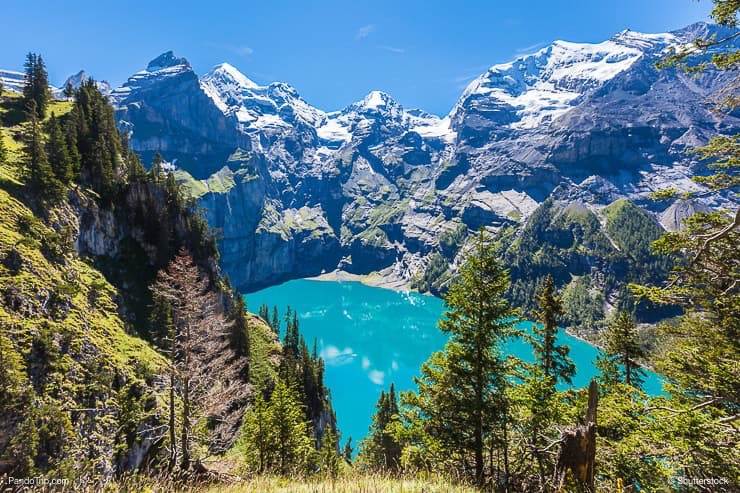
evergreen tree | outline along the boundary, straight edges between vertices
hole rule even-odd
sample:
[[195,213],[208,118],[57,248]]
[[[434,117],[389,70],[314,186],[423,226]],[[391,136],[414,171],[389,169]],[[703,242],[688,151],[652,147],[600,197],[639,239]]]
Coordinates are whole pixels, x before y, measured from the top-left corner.
[[42,119],[45,117],[47,108],[51,98],[51,94],[49,89],[48,76],[42,57],[40,55],[29,52],[26,57],[23,93],[25,107],[30,111],[33,111],[37,118]]
[[74,98],[75,94],[75,90],[70,81],[67,81],[64,88],[63,93],[63,94],[67,100],[71,100]]
[[272,425],[275,431],[275,440],[274,447],[277,470],[283,475],[304,470],[309,461],[312,450],[311,441],[308,435],[309,424],[305,421],[305,412],[302,406],[296,390],[286,382],[280,380],[276,386],[271,398],[270,405],[272,417]]
[[558,329],[558,320],[564,314],[560,297],[555,294],[554,282],[549,273],[545,279],[541,292],[534,296],[540,308],[534,311],[534,316],[537,322],[532,328],[534,335],[532,342],[537,363],[540,367],[544,376],[552,381],[553,385],[560,381],[570,384],[575,373],[575,364],[568,358],[569,350],[568,346],[556,344]]
[[[422,366],[421,377],[416,379],[419,389],[417,394],[404,394],[404,402],[418,409],[428,434],[441,442],[450,452],[455,451],[465,464],[472,458],[475,482],[481,486],[486,482],[485,471],[486,465],[496,463],[505,486],[510,476],[508,438],[511,419],[507,392],[510,385],[508,376],[518,361],[510,357],[508,362],[502,351],[503,342],[514,333],[517,311],[511,307],[504,294],[509,286],[509,274],[496,260],[494,250],[485,232],[481,230],[472,252],[460,270],[459,278],[450,288],[444,299],[447,310],[439,325],[441,329],[451,336],[443,352],[437,352]],[[486,460],[487,452],[492,455]]]
[[151,164],[149,174],[150,178],[154,183],[158,183],[162,181],[164,173],[163,166],[164,160],[162,156],[158,150],[154,156]]
[[258,311],[258,316],[272,328],[273,328],[270,322],[269,311],[269,307],[268,305],[263,303],[259,306]]
[[245,457],[248,463],[258,472],[276,472],[283,475],[305,472],[315,450],[308,435],[309,425],[305,419],[305,414],[295,389],[283,380],[279,379],[268,403],[258,394],[250,410],[246,413],[237,448]]
[[[235,354],[239,358],[248,358],[249,354],[249,331],[247,317],[247,306],[243,296],[236,291],[233,298],[230,316],[231,322],[231,341]],[[249,373],[248,365],[245,365],[245,373],[241,376],[248,381]]]
[[639,344],[636,323],[634,319],[629,313],[622,311],[617,314],[609,324],[605,336],[606,340],[604,349],[605,357],[613,364],[603,363],[602,367],[606,372],[611,372],[612,376],[604,375],[605,382],[615,378],[627,385],[639,388],[644,380],[645,374],[638,363],[638,359],[644,358],[646,354]]
[[35,100],[31,100],[28,116],[29,118],[29,132],[26,143],[26,168],[25,173],[28,185],[34,193],[43,200],[58,201],[62,199],[64,194],[64,186],[55,176],[49,163],[43,139],[43,136],[35,107]]
[[274,463],[275,443],[276,443],[275,432],[269,403],[258,393],[249,411],[245,414],[239,440],[237,444],[237,448],[256,472],[263,473],[271,470]]
[[50,164],[57,179],[63,184],[67,184],[71,181],[73,172],[66,139],[58,119],[52,114],[47,126],[49,135],[46,148]]
[[529,339],[534,349],[535,363],[529,365],[524,384],[520,390],[524,397],[528,413],[523,425],[526,430],[528,446],[537,462],[540,484],[544,485],[552,465],[543,450],[546,445],[546,435],[553,425],[559,418],[560,398],[555,387],[560,381],[570,383],[575,371],[575,364],[568,358],[569,346],[557,346],[558,321],[564,314],[560,298],[556,296],[553,278],[548,273],[539,293],[534,296],[539,307],[533,313],[536,322],[532,328],[533,334]]
[[396,427],[400,422],[398,403],[393,382],[388,392],[382,391],[376,404],[376,411],[372,418],[373,422],[369,429],[369,434],[361,443],[359,461],[369,467],[394,472],[399,472],[401,465],[401,457],[402,447],[395,433]]
[[344,459],[347,464],[352,465],[353,461],[352,456],[354,452],[352,444],[352,437],[350,436],[345,443],[342,454]]
[[337,452],[337,431],[327,424],[321,442],[320,458],[321,468],[329,477],[335,477],[339,472],[341,458]]
[[272,314],[272,318],[270,324],[270,325],[277,334],[281,333],[280,332],[280,322],[278,310],[277,306],[274,306],[273,309]]
[[121,141],[116,125],[113,109],[97,87],[93,79],[87,79],[77,91],[74,105],[68,117],[67,125],[73,127],[66,130],[68,144],[73,143],[77,152],[72,154],[71,158],[74,162],[74,157],[79,156],[79,178],[82,183],[89,186],[100,195],[104,202],[112,201],[119,185],[118,174],[123,172]]

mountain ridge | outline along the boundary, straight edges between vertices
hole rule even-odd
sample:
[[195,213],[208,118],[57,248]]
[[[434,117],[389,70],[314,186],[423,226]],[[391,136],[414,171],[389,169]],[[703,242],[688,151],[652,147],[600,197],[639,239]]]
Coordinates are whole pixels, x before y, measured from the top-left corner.
[[[717,117],[706,100],[728,83],[728,75],[710,70],[695,78],[674,69],[657,70],[654,65],[677,43],[682,47],[697,37],[724,30],[701,22],[671,33],[645,34],[625,30],[600,43],[558,42],[505,64],[493,65],[467,87],[450,113],[442,117],[406,108],[382,91],[375,91],[337,111],[326,112],[307,103],[293,87],[283,81],[261,86],[225,62],[199,78],[186,60],[166,51],[111,94],[120,127],[129,133],[131,145],[147,162],[158,151],[198,198],[210,225],[221,230],[222,265],[237,287],[246,291],[288,279],[341,269],[356,274],[377,272],[394,285],[418,286],[437,292],[457,266],[470,234],[481,226],[502,238],[517,239],[536,211],[546,207],[548,220],[559,221],[560,211],[585,209],[604,225],[603,209],[621,198],[630,200],[655,223],[674,229],[689,211],[730,207],[736,202],[731,195],[703,193],[686,204],[656,204],[648,198],[653,191],[672,185],[684,192],[707,191],[690,178],[708,171],[705,164],[686,151],[707,142],[712,135],[735,133],[740,126],[737,116]],[[617,251],[601,250],[581,253],[556,281],[564,288],[589,265],[596,280],[611,269],[626,275],[635,267]],[[563,235],[577,235],[578,221],[549,225]],[[452,249],[442,245],[443,236],[462,229],[466,231]],[[554,251],[572,257],[555,236],[542,233]],[[516,256],[530,255],[512,244],[503,249]],[[608,289],[594,281],[591,290]],[[536,271],[532,284],[545,273]],[[616,293],[605,293],[604,299],[613,299]]]

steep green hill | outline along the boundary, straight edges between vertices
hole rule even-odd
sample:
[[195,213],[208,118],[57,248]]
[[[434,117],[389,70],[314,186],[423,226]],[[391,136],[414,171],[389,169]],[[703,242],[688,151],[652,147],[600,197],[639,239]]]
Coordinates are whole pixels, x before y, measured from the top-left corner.
[[[109,473],[115,466],[137,464],[137,456],[151,447],[151,433],[141,433],[145,427],[159,424],[161,384],[156,383],[167,362],[147,342],[126,333],[116,305],[118,293],[100,273],[78,257],[72,248],[72,229],[60,225],[74,223],[73,210],[67,206],[51,209],[45,221],[33,213],[19,178],[21,147],[11,136],[23,131],[19,124],[2,128],[2,136],[10,152],[8,162],[0,167],[0,336],[3,398],[0,404],[0,469],[28,476],[42,472],[52,475],[93,477]],[[54,103],[51,111],[69,111],[69,103]],[[4,104],[3,118],[14,115]]]

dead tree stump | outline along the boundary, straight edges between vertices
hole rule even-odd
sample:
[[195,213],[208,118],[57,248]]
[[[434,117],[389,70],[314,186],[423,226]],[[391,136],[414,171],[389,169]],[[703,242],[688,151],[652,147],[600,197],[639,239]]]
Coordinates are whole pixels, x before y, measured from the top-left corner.
[[588,406],[585,417],[585,424],[577,427],[568,427],[562,432],[560,440],[561,444],[557,457],[555,472],[555,483],[560,491],[563,487],[569,471],[578,491],[594,491],[594,469],[596,450],[596,425],[598,394],[598,388],[596,382],[592,379],[589,386],[589,393]]

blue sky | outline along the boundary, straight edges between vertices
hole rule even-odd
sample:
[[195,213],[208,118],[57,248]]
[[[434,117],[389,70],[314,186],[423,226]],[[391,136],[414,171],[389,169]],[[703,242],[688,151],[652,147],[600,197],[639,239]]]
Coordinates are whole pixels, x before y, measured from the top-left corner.
[[256,1],[241,0],[179,1],[139,0],[113,1],[56,1],[7,2],[3,7],[0,34],[0,67],[20,70],[28,50],[43,54],[53,84],[60,84],[67,76],[83,68],[97,78],[119,85],[160,53],[171,49],[188,59],[197,73],[204,74],[214,65],[226,60],[261,85],[278,80],[291,83],[310,104],[325,110],[340,109],[375,89],[385,90],[407,108],[418,107],[437,114],[447,114],[468,82],[494,64],[508,61],[519,54],[533,51],[557,39],[580,42],[599,42],[626,28],[644,32],[665,32],[706,18],[713,4],[708,0],[554,0],[416,1],[393,0],[353,1]]

